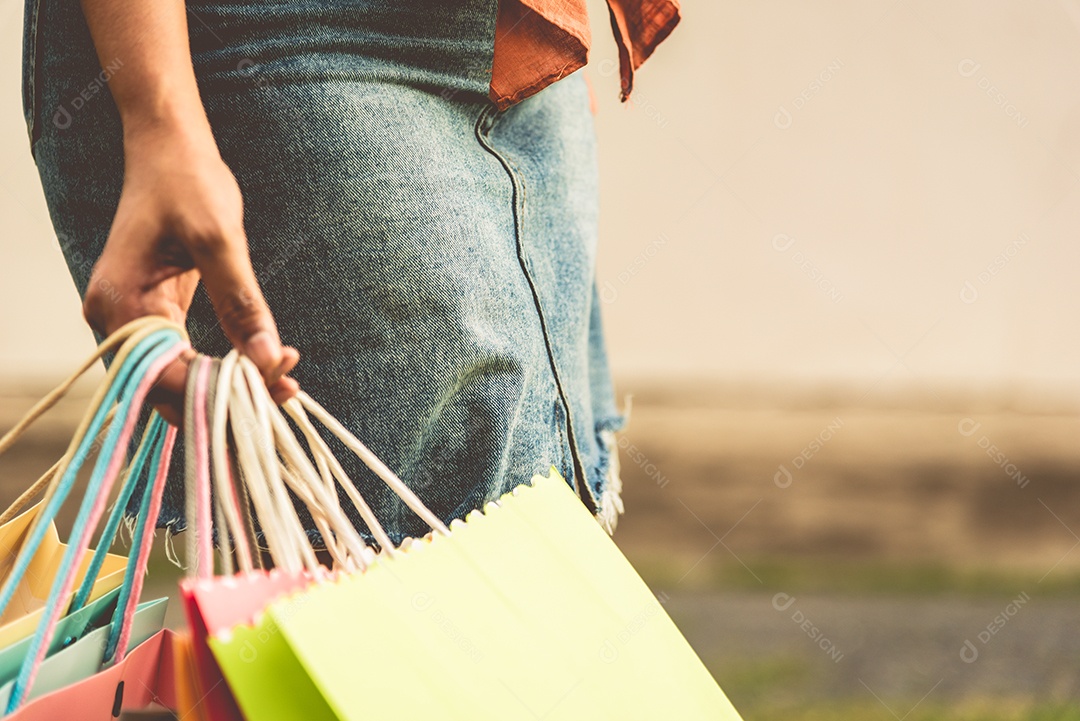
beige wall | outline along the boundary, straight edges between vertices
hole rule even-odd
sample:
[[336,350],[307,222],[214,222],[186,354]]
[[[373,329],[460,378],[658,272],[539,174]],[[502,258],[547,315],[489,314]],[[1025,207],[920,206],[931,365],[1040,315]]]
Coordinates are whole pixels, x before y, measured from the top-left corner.
[[[1080,6],[1075,2],[937,3],[925,0],[721,3],[685,0],[683,25],[640,73],[632,107],[619,107],[608,21],[594,1],[595,52],[591,74],[597,94],[603,169],[603,236],[600,262],[613,364],[622,379],[698,378],[761,387],[844,387],[852,398],[952,392],[1074,407],[1080,404],[1080,298],[1075,281],[1080,254]],[[0,19],[0,199],[5,238],[0,243],[0,377],[56,375],[90,348],[73,289],[54,243],[26,144],[19,107],[20,9],[12,2]]]

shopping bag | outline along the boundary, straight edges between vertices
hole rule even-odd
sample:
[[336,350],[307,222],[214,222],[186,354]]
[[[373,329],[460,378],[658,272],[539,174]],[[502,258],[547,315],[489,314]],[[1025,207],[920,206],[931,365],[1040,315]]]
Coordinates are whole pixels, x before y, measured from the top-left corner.
[[177,716],[185,721],[209,721],[204,702],[206,692],[199,683],[197,677],[197,670],[192,652],[192,636],[188,633],[177,633],[173,640],[173,651]]
[[[260,721],[264,719],[304,719],[308,721],[334,720],[339,718],[296,654],[287,644],[274,620],[261,614],[252,625],[242,623],[209,637],[208,643],[231,690],[245,718],[249,721]],[[359,664],[360,658],[368,652],[364,649],[354,649],[350,654],[339,659],[339,663],[353,668],[357,676],[366,672],[367,664]],[[404,715],[393,718],[410,718]]]
[[12,519],[0,525],[0,577],[6,577],[10,571],[30,525],[33,521],[41,505],[38,504],[12,518]]
[[[211,485],[209,438],[213,400],[218,389],[219,375],[224,384],[222,400],[227,399],[230,370],[220,375],[220,363],[199,355],[191,364],[185,394],[185,487],[188,492],[187,515],[189,522],[188,540],[189,574],[180,584],[180,595],[190,631],[183,639],[187,675],[182,686],[192,691],[195,707],[188,709],[207,721],[230,721],[240,718],[240,711],[206,643],[208,628],[216,623],[215,613],[222,614],[245,602],[257,609],[263,608],[270,598],[262,595],[263,586],[246,590],[236,586],[231,577],[213,577],[213,558],[210,507],[225,508],[219,515],[233,521],[227,527],[219,528],[219,537],[225,547],[232,547],[229,532],[238,529],[240,512],[232,483],[220,470],[225,458],[215,458],[218,468]],[[238,556],[245,578],[263,580],[264,574],[255,571],[252,562],[253,555],[245,533],[238,533],[235,542]],[[213,592],[226,587],[225,602]],[[182,693],[181,704],[188,699]]]
[[[364,568],[323,580],[273,602],[252,622],[210,635],[209,644],[248,721],[279,718],[293,712],[314,719],[443,718],[479,720],[669,718],[685,720],[738,721],[739,715],[644,582],[555,470],[446,528],[387,467],[312,400],[302,393],[285,408],[306,408],[384,480],[434,531],[403,549],[388,548]],[[291,432],[273,420],[276,444],[286,442]],[[351,659],[368,658],[361,671]]]
[[[740,718],[657,600],[560,476],[552,474],[453,525],[452,534],[411,546],[401,557],[381,559],[364,573],[313,586],[291,600],[271,604],[265,617],[250,630],[210,641],[214,650],[238,659],[251,637],[279,637],[324,695],[336,718],[568,719],[667,718],[733,721]],[[372,652],[379,661],[365,665],[362,674],[341,659]]]
[[172,631],[166,629],[156,634],[137,646],[119,663],[63,688],[38,697],[7,717],[4,721],[111,721],[119,717],[124,710],[140,710],[155,706],[173,710],[177,709],[174,662],[172,647],[174,636]]
[[[51,580],[66,548],[60,541],[54,524],[50,524],[38,550],[34,555],[23,579],[15,591],[14,598],[0,618],[0,648],[9,646],[32,633],[41,615],[41,610],[45,603]],[[6,578],[10,572],[29,529],[41,508],[38,504],[20,514],[0,527],[0,553],[4,557],[0,566],[0,577]],[[125,557],[109,553],[104,560],[88,600],[93,601],[118,587],[122,579]],[[88,564],[83,564],[76,579],[81,581]]]
[[[191,686],[205,690],[199,697],[198,713],[209,721],[229,721],[240,717],[240,711],[219,666],[206,643],[209,635],[227,631],[238,624],[249,624],[271,601],[309,585],[320,575],[311,569],[288,571],[280,568],[264,571],[253,566],[254,555],[241,520],[243,515],[229,467],[226,440],[225,412],[237,359],[235,352],[219,363],[201,357],[192,362],[185,400],[186,486],[189,490],[189,514],[194,530],[188,553],[198,559],[193,565],[195,573],[180,582],[180,594],[190,631]],[[213,576],[209,509],[212,502],[219,511],[215,516],[223,522],[218,529],[218,538],[224,547],[235,547],[240,570],[238,575]],[[263,696],[270,699],[280,692],[291,702],[302,701],[293,682],[287,688],[266,689]],[[308,704],[297,707],[297,712],[308,718],[313,704],[322,701],[318,694],[307,694]],[[289,716],[278,704],[275,711],[282,719]],[[258,670],[249,664],[233,673]],[[299,672],[293,677],[301,684],[307,677]],[[217,440],[210,444],[211,434]]]
[[[45,656],[50,656],[62,648],[68,647],[91,631],[109,623],[120,592],[118,587],[98,599],[66,616],[58,623],[56,632]],[[31,638],[25,638],[12,645],[0,650],[0,684],[12,680],[18,672],[20,666],[30,647]]]
[[[26,698],[31,699],[66,687],[100,672],[111,627],[106,625],[91,632],[69,647],[60,650],[44,659],[36,676],[35,681]],[[140,604],[134,616],[128,649],[132,649],[163,629],[167,597]],[[14,681],[10,681],[0,686],[0,707],[6,705],[10,697]]]
[[[0,617],[0,647],[8,646],[31,634],[41,618],[51,585],[67,548],[60,540],[54,524],[50,523],[19,584],[15,588],[13,597],[6,610]],[[120,555],[108,554],[105,558],[89,595],[89,601],[94,601],[121,584],[127,559]],[[75,578],[75,583],[81,583],[90,561],[87,557],[80,566]],[[37,507],[10,522],[14,523],[29,515],[31,521]],[[73,595],[68,593],[67,598],[68,603]]]
[[[87,545],[103,513],[110,489],[127,463],[125,449],[145,398],[160,374],[188,345],[176,327],[160,319],[131,325],[112,366],[66,452],[49,481],[42,510],[35,517],[0,591],[0,614],[21,600],[21,585],[27,579],[49,586],[37,627],[20,662],[17,677],[0,687],[0,704],[10,714],[27,700],[52,692],[62,694],[103,669],[124,666],[127,652],[161,629],[166,599],[137,606],[165,481],[171,449],[176,433],[154,412],[134,459],[123,479],[120,495],[103,531],[99,549],[87,557]],[[132,528],[134,553],[124,563],[121,583],[109,621],[49,656],[56,647],[57,630],[95,598],[96,575],[109,566],[108,548],[119,526],[130,495],[139,482],[149,457],[151,469]],[[52,520],[72,488],[75,476],[89,453],[91,441],[109,423],[73,527],[69,546],[55,554],[60,559],[36,580],[31,572],[41,556],[49,556]],[[30,423],[38,407],[0,441],[0,452]],[[99,354],[109,347],[112,338],[99,348]],[[72,613],[64,614],[71,600]],[[61,395],[64,384],[51,397]],[[26,492],[14,505],[23,502]]]
[[[252,623],[272,601],[310,585],[316,579],[313,574],[275,571],[252,571],[235,576],[207,579],[185,580],[181,585],[181,599],[192,636],[191,651],[195,677],[201,688],[208,689],[201,703],[207,719],[214,721],[234,719],[241,715],[232,691],[232,685],[224,683],[225,675],[207,642],[216,635],[229,635],[234,627]],[[312,718],[313,709],[325,704],[319,695],[308,688],[309,680],[300,668],[295,674],[286,672],[281,677],[290,679],[288,684],[272,687],[261,682],[265,678],[262,664],[250,663],[261,653],[264,659],[274,652],[270,635],[260,635],[244,639],[248,645],[240,652],[241,664],[230,667],[230,679],[257,687],[262,686],[259,704],[272,709],[283,718],[290,718],[285,708],[294,708],[301,718]]]

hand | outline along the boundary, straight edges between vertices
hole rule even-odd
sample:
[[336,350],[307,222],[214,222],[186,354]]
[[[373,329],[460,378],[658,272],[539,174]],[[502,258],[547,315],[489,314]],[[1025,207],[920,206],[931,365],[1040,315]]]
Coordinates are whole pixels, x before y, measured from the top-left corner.
[[[297,383],[287,376],[300,358],[295,348],[281,346],[277,328],[252,270],[244,229],[241,193],[233,175],[221,159],[208,128],[163,124],[125,131],[125,176],[118,208],[103,252],[93,270],[84,300],[84,316],[93,329],[107,335],[132,320],[149,314],[163,315],[183,325],[200,277],[229,340],[259,368],[276,402],[281,403],[297,393]],[[164,373],[149,398],[164,417],[175,425],[181,422],[183,390],[192,350]]]

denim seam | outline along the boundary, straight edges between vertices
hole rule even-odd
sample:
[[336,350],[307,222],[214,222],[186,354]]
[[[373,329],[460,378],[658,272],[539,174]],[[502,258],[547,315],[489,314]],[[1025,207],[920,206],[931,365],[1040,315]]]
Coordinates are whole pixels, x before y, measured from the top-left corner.
[[555,406],[555,427],[557,432],[560,446],[559,469],[560,473],[567,473],[567,455],[566,450],[569,446],[569,440],[567,436],[565,414],[560,412],[562,408],[561,402],[557,400]]
[[483,148],[501,163],[511,183],[515,239],[520,267],[532,294],[559,400],[564,409],[567,438],[573,465],[573,485],[576,492],[591,512],[595,513],[600,504],[589,486],[576,441],[571,410],[555,357],[539,291],[529,268],[530,264],[524,242],[524,235],[522,231],[525,190],[521,174],[507,157],[498,151],[490,141],[490,134],[497,122],[505,114],[493,105],[486,106],[476,122],[475,133],[478,141]]

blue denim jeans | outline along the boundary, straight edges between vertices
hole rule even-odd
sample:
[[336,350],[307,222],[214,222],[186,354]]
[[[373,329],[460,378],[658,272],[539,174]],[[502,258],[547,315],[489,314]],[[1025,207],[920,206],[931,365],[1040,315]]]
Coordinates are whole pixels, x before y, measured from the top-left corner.
[[[621,506],[612,435],[620,426],[605,354],[595,277],[598,199],[594,129],[585,82],[579,73],[500,113],[487,98],[497,0],[359,0],[341,3],[188,2],[191,43],[200,90],[221,152],[242,187],[253,264],[285,342],[299,348],[298,382],[386,461],[443,520],[458,518],[554,466],[609,527]],[[80,295],[107,237],[123,181],[121,125],[106,80],[124,71],[123,57],[99,62],[77,1],[27,0],[24,64],[25,116],[53,224]],[[335,444],[347,471],[396,541],[428,530],[357,461]],[[200,352],[222,356],[230,347],[201,288],[189,315],[190,338]],[[174,467],[160,522],[175,531],[184,528],[182,474]]]

